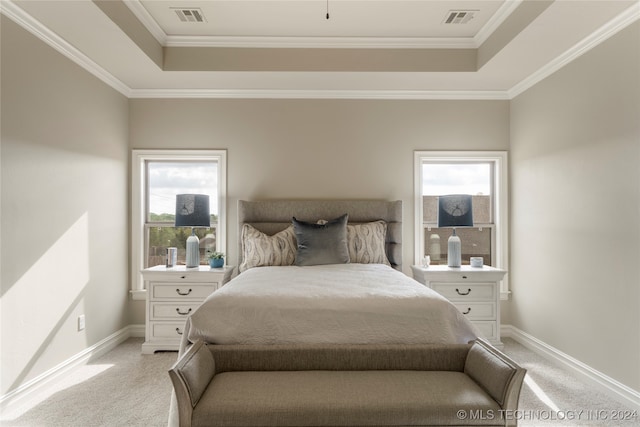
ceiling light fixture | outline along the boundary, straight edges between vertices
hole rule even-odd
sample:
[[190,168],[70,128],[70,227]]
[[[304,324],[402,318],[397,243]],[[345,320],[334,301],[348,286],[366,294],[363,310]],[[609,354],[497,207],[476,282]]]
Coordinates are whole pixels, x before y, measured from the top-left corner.
[[329,12],[329,0],[326,0],[326,18],[328,21],[330,17]]

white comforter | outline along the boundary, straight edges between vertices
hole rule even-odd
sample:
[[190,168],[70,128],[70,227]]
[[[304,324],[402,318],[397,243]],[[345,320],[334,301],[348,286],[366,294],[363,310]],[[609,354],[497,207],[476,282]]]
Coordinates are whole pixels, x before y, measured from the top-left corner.
[[186,329],[189,341],[193,342],[198,339],[217,344],[279,344],[302,343],[380,344],[465,343],[479,336],[477,330],[452,304],[435,292],[403,274],[387,266],[379,264],[343,264],[305,267],[260,267],[247,270],[232,280],[221,289],[209,296],[190,318]]

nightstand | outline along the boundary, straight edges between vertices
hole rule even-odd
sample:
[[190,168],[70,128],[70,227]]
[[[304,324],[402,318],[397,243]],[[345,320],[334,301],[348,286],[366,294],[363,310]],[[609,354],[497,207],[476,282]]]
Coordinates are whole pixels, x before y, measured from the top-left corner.
[[439,293],[453,303],[480,331],[495,347],[503,347],[500,336],[500,282],[506,273],[504,270],[487,266],[476,268],[464,265],[459,268],[451,268],[445,265],[433,265],[426,267],[414,265],[412,269],[414,278],[421,283]]
[[211,268],[207,266],[201,266],[197,268],[188,268],[184,266],[166,267],[161,265],[141,270],[147,288],[145,341],[142,345],[142,354],[150,354],[160,350],[178,350],[186,318],[198,308],[207,296],[219,289],[229,280],[234,270],[234,266],[227,266],[220,268]]

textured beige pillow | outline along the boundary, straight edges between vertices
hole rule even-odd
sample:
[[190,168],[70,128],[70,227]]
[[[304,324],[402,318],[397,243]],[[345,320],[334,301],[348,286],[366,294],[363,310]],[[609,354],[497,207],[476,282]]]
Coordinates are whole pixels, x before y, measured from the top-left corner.
[[295,260],[297,248],[296,240],[293,226],[290,226],[284,230],[271,236],[265,234],[248,224],[244,224],[242,230],[242,245],[243,261],[239,267],[239,271],[242,272],[250,268],[265,266],[284,266],[293,265]]
[[376,263],[390,265],[385,250],[385,245],[387,226],[386,222],[381,220],[373,222],[361,224],[349,224],[347,227],[347,243],[351,263]]

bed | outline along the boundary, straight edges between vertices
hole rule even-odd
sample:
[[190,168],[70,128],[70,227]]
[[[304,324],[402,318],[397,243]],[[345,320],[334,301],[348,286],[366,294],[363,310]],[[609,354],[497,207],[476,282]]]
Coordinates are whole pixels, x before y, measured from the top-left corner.
[[240,274],[211,296],[187,319],[180,351],[198,340],[213,344],[390,344],[466,343],[478,337],[478,332],[454,306],[438,294],[402,273],[402,205],[400,201],[358,200],[267,200],[263,201],[238,201]]
[[[177,362],[172,370],[174,386],[183,391],[180,401],[173,393],[169,425],[190,425],[190,416],[199,400],[191,393],[195,388],[205,390],[212,379],[203,374],[203,366],[219,366],[209,359],[186,372],[175,370],[175,366],[189,365],[195,349],[205,343],[213,351],[232,352],[231,360],[241,360],[243,352],[291,353],[312,351],[311,359],[321,361],[328,354],[333,356],[346,349],[354,349],[357,354],[381,348],[396,352],[393,360],[404,360],[401,356],[417,349],[430,354],[432,347],[452,350],[461,346],[470,346],[480,335],[473,325],[449,302],[438,294],[402,273],[402,205],[400,201],[359,200],[267,200],[263,201],[238,201],[239,274],[212,295],[187,319]],[[225,389],[215,392],[220,396],[227,394]],[[190,375],[194,383],[183,382]],[[343,425],[353,425],[350,418]],[[254,370],[243,365],[242,369]]]

